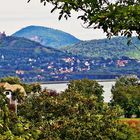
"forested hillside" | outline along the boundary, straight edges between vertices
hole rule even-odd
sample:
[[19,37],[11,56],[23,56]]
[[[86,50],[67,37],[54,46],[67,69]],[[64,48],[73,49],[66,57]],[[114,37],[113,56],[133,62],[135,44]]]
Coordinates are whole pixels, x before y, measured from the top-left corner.
[[48,67],[51,67],[51,64],[54,64],[57,68],[62,66],[61,59],[62,59],[68,55],[60,51],[49,47],[45,47],[38,43],[33,41],[28,40],[28,39],[16,37],[8,36],[1,34],[0,39],[0,77],[11,76],[16,76],[20,77],[23,81],[35,81],[40,79],[40,80],[45,78],[49,80],[50,76],[50,71]]
[[80,40],[73,36],[65,32],[51,28],[44,27],[40,26],[30,26],[26,27],[20,30],[13,34],[13,36],[22,37],[38,42],[43,45],[52,47],[57,48],[58,48],[62,46],[72,45],[79,42]]
[[112,58],[104,58],[103,56],[97,57],[85,57],[84,55],[78,56],[80,55],[75,55],[71,53],[62,52],[62,51],[52,48],[44,46],[36,42],[24,38],[9,36],[2,34],[0,36],[0,77],[11,76],[15,76],[20,77],[23,81],[27,82],[42,81],[42,82],[49,81],[68,81],[74,79],[80,79],[84,78],[95,79],[113,79],[120,76],[121,75],[135,74],[139,76],[140,70],[140,64],[139,60],[133,59],[128,58],[130,57],[123,56],[119,58],[118,57]]
[[63,47],[62,50],[65,50],[66,52],[70,52],[70,53],[84,56],[91,57],[95,57],[112,58],[121,58],[122,56],[126,56],[135,59],[140,59],[140,40],[139,40],[135,37],[132,38],[132,44],[127,45],[128,41],[126,38],[122,37],[116,37],[118,38],[106,39],[95,40],[87,41],[81,41],[81,42],[76,44],[72,46]]

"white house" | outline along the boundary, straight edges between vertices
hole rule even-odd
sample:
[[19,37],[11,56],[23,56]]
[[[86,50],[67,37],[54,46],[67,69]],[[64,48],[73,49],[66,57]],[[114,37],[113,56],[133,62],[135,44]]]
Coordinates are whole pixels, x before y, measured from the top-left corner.
[[24,94],[25,97],[26,95],[25,89],[21,86],[22,85],[16,84],[12,85],[6,82],[2,83],[0,83],[0,87],[3,87],[4,89],[4,93],[9,100],[9,108],[14,111],[17,112],[17,103],[18,105],[17,99],[13,100],[12,96],[12,92],[16,91],[17,89],[21,91],[20,92]]

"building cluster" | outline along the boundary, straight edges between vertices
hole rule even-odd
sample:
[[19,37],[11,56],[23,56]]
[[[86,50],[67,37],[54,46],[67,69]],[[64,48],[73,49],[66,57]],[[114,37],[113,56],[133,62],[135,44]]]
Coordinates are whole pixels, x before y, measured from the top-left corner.
[[83,75],[91,74],[92,75],[97,75],[106,73],[107,74],[123,74],[121,73],[128,74],[127,69],[123,70],[122,69],[126,67],[129,67],[129,73],[131,68],[132,70],[132,65],[136,65],[136,67],[134,68],[139,67],[136,69],[140,69],[140,65],[137,65],[139,63],[138,60],[131,59],[127,58],[114,58],[116,59],[97,57],[99,58],[86,58],[81,56],[65,55],[62,53],[59,54],[51,53],[47,56],[46,53],[42,53],[34,55],[27,53],[23,50],[23,53],[19,52],[19,54],[17,51],[15,56],[14,52],[7,51],[5,47],[5,50],[3,49],[0,50],[0,77],[4,77],[9,75],[12,76],[17,76],[21,78],[24,82],[45,81],[54,81],[69,80],[77,78],[77,74],[79,78],[83,78]]

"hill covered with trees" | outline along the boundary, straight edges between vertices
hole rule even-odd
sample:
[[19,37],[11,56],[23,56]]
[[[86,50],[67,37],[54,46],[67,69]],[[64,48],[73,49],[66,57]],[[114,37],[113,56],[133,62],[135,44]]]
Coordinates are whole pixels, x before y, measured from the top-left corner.
[[[45,47],[38,43],[33,41],[28,40],[28,39],[10,36],[7,36],[3,34],[1,34],[0,39],[0,77],[11,76],[18,76],[23,79],[21,80],[30,81],[39,79],[42,77],[42,73],[48,77],[49,77],[50,71],[48,67],[51,67],[51,64],[54,64],[57,68],[62,66],[61,59],[62,59],[68,56],[67,54],[58,50],[48,47],[45,46]],[[44,71],[47,71],[47,73],[44,73]]]
[[41,44],[45,46],[50,46],[56,48],[58,48],[62,46],[72,45],[79,42],[80,40],[73,36],[65,32],[58,30],[46,27],[38,26],[30,26],[26,27],[20,30],[13,34],[13,36],[19,37],[23,37],[40,43]]
[[74,79],[80,79],[84,78],[95,79],[113,79],[120,76],[121,75],[126,74],[124,75],[134,74],[138,76],[139,76],[140,70],[140,64],[139,60],[129,58],[129,57],[122,56],[121,58],[115,58],[93,57],[88,57],[77,55],[70,53],[63,52],[59,50],[52,48],[44,46],[36,42],[23,38],[18,37],[8,36],[1,34],[0,39],[0,77],[11,76],[15,76],[20,77],[23,81],[28,82],[39,81],[43,82],[48,81],[68,81]]
[[63,50],[70,53],[83,56],[90,57],[95,57],[112,58],[121,58],[122,56],[126,56],[133,59],[140,59],[140,40],[139,40],[135,37],[132,38],[132,43],[128,44],[128,39],[123,37],[115,37],[117,38],[106,39],[94,40],[86,41],[82,41],[72,46],[69,46],[61,48]]

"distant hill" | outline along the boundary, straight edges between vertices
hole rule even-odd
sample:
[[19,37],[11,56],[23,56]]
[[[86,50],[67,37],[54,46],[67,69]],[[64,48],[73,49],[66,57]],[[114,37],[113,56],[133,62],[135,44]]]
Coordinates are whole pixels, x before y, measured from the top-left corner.
[[44,46],[39,43],[20,37],[7,36],[3,33],[0,33],[0,77],[11,76],[16,76],[20,77],[22,81],[27,82],[34,82],[57,81],[67,81],[75,79],[87,78],[92,79],[112,79],[117,77],[121,75],[135,74],[140,77],[140,61],[135,59],[131,59],[124,56],[120,58],[102,58],[104,56],[91,58],[92,57],[85,57],[84,55],[78,56],[80,55],[73,55],[72,53],[68,53],[49,47]]
[[[49,80],[51,77],[51,80],[53,76],[50,76],[50,72],[53,72],[53,70],[51,70],[51,68],[53,64],[59,69],[60,66],[61,68],[64,63],[63,63],[62,59],[69,56],[65,53],[50,47],[45,47],[38,43],[24,38],[10,36],[2,35],[0,32],[0,77],[11,76],[17,76],[21,78],[24,81],[28,82],[42,80]],[[62,61],[62,63],[60,63],[61,61]]]
[[39,26],[30,26],[26,27],[20,30],[13,34],[13,36],[19,37],[23,37],[40,43],[41,44],[45,46],[49,46],[51,47],[58,48],[64,46],[72,45],[79,42],[80,40],[73,36],[65,32],[58,30],[50,28]]
[[[0,50],[1,50],[0,54],[4,55],[2,53],[2,51],[5,55],[5,57],[8,57],[12,55],[13,58],[16,58],[17,56],[24,57],[25,54],[25,58],[28,57],[33,57],[42,55],[40,56],[44,57],[48,57],[46,56],[50,55],[50,57],[54,55],[58,56],[56,55],[62,56],[60,55],[65,55],[65,53],[56,49],[46,46],[44,46],[37,42],[21,37],[8,36],[2,37],[0,35]],[[13,55],[12,53],[13,51]]]
[[112,58],[121,58],[122,56],[126,56],[135,59],[140,59],[140,40],[139,40],[135,37],[132,38],[132,40],[133,44],[129,45],[127,45],[128,40],[126,38],[122,37],[115,37],[117,38],[107,39],[94,40],[88,41],[82,41],[72,46],[60,48],[65,51],[73,54],[85,56],[90,57],[95,57]]

